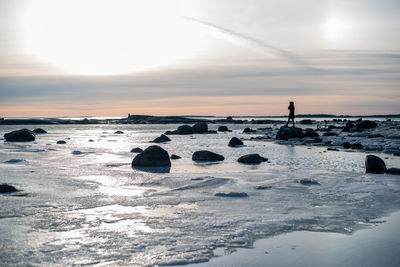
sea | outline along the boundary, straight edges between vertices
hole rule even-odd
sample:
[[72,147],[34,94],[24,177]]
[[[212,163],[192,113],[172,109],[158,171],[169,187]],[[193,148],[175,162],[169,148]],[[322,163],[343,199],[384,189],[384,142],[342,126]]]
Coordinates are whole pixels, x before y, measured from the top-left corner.
[[[0,182],[15,186],[19,192],[0,195],[0,266],[16,266],[127,265],[131,266],[178,265],[205,262],[215,256],[214,250],[222,248],[228,251],[238,248],[250,248],[256,240],[296,231],[332,232],[349,234],[377,223],[378,219],[400,209],[400,179],[397,175],[366,174],[364,168],[366,152],[344,151],[327,151],[324,147],[287,144],[278,144],[272,140],[251,140],[252,135],[242,133],[244,128],[268,127],[277,128],[278,124],[263,125],[227,124],[230,132],[214,134],[172,135],[170,143],[158,144],[171,154],[180,155],[182,159],[172,160],[171,171],[162,173],[132,169],[131,163],[136,154],[130,152],[133,147],[148,148],[150,141],[166,131],[176,129],[179,125],[157,125],[153,124],[133,125],[100,124],[96,125],[0,125]],[[27,127],[32,130],[39,127],[46,130],[47,134],[37,134],[35,142],[4,142],[3,133]],[[195,163],[191,156],[197,150],[207,150],[223,155],[226,160],[216,163]],[[269,160],[257,165],[245,165],[236,161],[241,155],[257,153]],[[383,159],[388,167],[400,167],[400,158],[389,154],[373,153]],[[244,146],[232,148],[227,145],[233,136],[244,139]],[[217,130],[218,124],[209,124],[210,130]],[[67,144],[56,144],[63,139]],[[314,183],[303,183],[304,179]]]

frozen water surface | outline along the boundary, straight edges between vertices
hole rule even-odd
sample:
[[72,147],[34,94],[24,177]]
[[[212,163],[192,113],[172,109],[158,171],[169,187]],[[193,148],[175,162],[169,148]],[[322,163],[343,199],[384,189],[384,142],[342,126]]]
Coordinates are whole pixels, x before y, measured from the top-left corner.
[[[173,160],[170,173],[153,173],[131,169],[131,161],[136,154],[129,151],[134,147],[146,148],[154,138],[167,130],[176,129],[177,125],[43,125],[48,134],[38,135],[35,142],[17,143],[0,142],[0,182],[13,185],[23,191],[18,194],[0,194],[0,258],[3,265],[58,265],[87,264],[144,265],[181,264],[206,261],[212,257],[216,247],[251,247],[255,239],[296,230],[325,231],[348,233],[367,226],[369,221],[400,209],[400,178],[395,175],[364,174],[364,152],[327,151],[321,147],[283,145],[268,141],[244,141],[245,147],[232,148],[227,145],[232,136],[248,138],[252,135],[242,134],[243,129],[255,125],[228,125],[232,132],[206,135],[170,136],[172,141],[161,145],[171,154],[180,155],[181,159]],[[196,150],[209,150],[225,156],[225,161],[211,164],[192,162],[191,157]],[[239,156],[256,152],[270,161],[257,165],[245,165],[237,162]],[[385,154],[373,153],[384,159],[388,167],[400,167],[400,158]],[[0,136],[8,132],[25,126],[0,126]],[[304,178],[318,183],[300,183]],[[67,144],[55,144],[59,140],[65,140]],[[119,129],[124,134],[114,134]],[[219,126],[210,125],[211,130]]]

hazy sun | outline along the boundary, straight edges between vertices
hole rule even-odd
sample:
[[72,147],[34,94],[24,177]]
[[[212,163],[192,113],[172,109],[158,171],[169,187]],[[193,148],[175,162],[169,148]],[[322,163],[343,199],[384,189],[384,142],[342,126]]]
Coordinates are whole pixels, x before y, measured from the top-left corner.
[[351,28],[351,24],[347,21],[342,19],[337,18],[333,18],[328,20],[322,25],[322,30],[324,34],[326,39],[330,42],[341,42],[346,41],[346,38],[348,38],[348,33]]
[[24,15],[23,27],[24,31],[23,35],[26,52],[36,57],[41,61],[60,68],[68,72],[77,74],[100,75],[127,73],[172,64],[180,59],[194,55],[202,43],[201,34],[197,34],[196,29],[189,23],[180,17],[179,2],[172,0],[41,0],[31,2]]

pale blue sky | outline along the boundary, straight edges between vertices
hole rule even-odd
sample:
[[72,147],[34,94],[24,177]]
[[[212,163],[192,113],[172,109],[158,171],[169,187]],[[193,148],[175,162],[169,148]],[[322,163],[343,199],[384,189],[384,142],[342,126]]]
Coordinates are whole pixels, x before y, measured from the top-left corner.
[[0,116],[35,116],[90,115],[121,116],[138,113],[146,114],[284,115],[288,101],[295,101],[298,113],[372,114],[400,113],[400,39],[400,1],[355,0],[351,1],[320,1],[202,0],[168,1],[86,0],[78,1],[36,0],[0,0]]

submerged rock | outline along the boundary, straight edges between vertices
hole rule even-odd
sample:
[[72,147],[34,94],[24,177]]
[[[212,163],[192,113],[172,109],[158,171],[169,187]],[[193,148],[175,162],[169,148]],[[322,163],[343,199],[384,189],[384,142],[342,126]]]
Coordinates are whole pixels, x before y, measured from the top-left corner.
[[367,155],[365,159],[365,165],[366,173],[375,173],[379,174],[385,172],[387,168],[383,160],[380,158],[376,156],[372,155]]
[[224,159],[224,157],[223,156],[216,153],[209,151],[203,150],[201,151],[197,151],[193,153],[192,158],[193,161],[223,161]]
[[177,155],[173,154],[172,154],[170,158],[174,160],[176,159],[180,159],[181,157]]
[[199,122],[195,124],[194,124],[192,128],[193,132],[194,133],[198,134],[207,133],[208,131],[208,126],[206,122]]
[[243,156],[238,159],[238,162],[248,164],[258,164],[262,162],[268,161],[268,159],[260,156],[259,154],[248,154]]
[[0,184],[0,193],[3,193],[14,192],[18,191],[15,187],[7,184]]
[[228,132],[229,131],[228,127],[223,125],[224,126],[219,126],[217,130],[220,132]]
[[243,131],[243,133],[255,133],[258,131],[256,130],[252,129],[248,127],[246,127]]
[[258,185],[260,186],[256,186],[255,189],[258,190],[263,190],[270,189],[273,187],[269,185]]
[[227,193],[219,192],[221,193],[216,193],[215,196],[220,197],[226,197],[239,198],[248,197],[248,194],[244,192],[231,192]]
[[167,142],[171,141],[171,139],[165,135],[164,134],[160,134],[162,135],[156,138],[151,142],[156,143],[160,143]]
[[115,132],[113,133],[115,134],[123,134],[124,132],[119,130]]
[[318,181],[309,179],[303,179],[299,181],[300,184],[305,185],[320,185],[320,183]]
[[400,168],[390,168],[386,170],[385,173],[388,174],[396,175],[400,175]]
[[72,151],[72,154],[75,155],[80,155],[84,154],[84,153],[78,150],[76,150]]
[[55,143],[59,144],[66,144],[66,141],[62,140],[60,140]]
[[168,152],[162,148],[156,145],[155,145],[147,147],[144,151],[137,155],[135,157],[132,162],[132,167],[152,167],[171,166],[171,163]]
[[142,149],[138,147],[131,149],[131,151],[129,152],[134,153],[139,153],[143,152],[143,149]]
[[288,140],[292,138],[303,138],[304,136],[304,134],[301,128],[295,127],[282,126],[277,133],[276,138],[278,140]]
[[4,136],[5,140],[10,142],[29,141],[34,141],[36,136],[35,135],[33,132],[25,128],[24,129],[13,131],[9,133],[4,134]]
[[48,132],[41,128],[37,128],[32,131],[32,132],[36,134],[44,134]]
[[177,132],[180,135],[188,135],[193,134],[193,128],[189,125],[182,125],[178,127]]
[[239,139],[236,137],[232,137],[230,141],[229,142],[228,146],[232,147],[241,146],[243,145],[243,142]]

